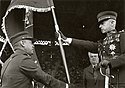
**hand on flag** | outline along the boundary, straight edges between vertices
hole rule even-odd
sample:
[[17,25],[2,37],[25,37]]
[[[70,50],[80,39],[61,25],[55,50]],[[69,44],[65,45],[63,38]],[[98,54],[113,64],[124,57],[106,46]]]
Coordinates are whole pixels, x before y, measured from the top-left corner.
[[63,34],[59,29],[59,31],[55,33],[56,38],[62,37],[61,38],[61,40],[65,43],[71,44],[70,43],[72,42],[72,38],[67,38],[67,37],[63,35]]

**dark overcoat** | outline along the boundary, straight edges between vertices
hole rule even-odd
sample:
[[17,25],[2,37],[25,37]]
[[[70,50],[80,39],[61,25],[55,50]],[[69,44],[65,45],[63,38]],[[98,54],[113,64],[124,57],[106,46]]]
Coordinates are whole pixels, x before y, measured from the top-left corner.
[[101,75],[99,71],[99,68],[96,69],[97,74],[97,78],[95,80],[94,75],[93,69],[91,64],[90,66],[84,69],[83,74],[83,88],[104,88],[104,76]]
[[26,52],[21,50],[17,50],[14,54],[12,54],[8,60],[7,60],[3,66],[1,74],[2,83],[2,87],[0,88],[33,88],[32,81],[35,80],[42,83],[43,84],[49,87],[50,88],[66,88],[66,83],[65,83],[54,78],[43,71],[41,69],[38,63],[37,62],[37,61],[31,59],[31,55],[30,57]]

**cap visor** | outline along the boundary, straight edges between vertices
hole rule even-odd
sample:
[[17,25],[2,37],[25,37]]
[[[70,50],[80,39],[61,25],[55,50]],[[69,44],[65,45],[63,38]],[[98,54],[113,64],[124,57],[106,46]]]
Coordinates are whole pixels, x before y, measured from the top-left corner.
[[27,40],[31,40],[33,43],[37,41],[37,39],[35,38],[24,38]]

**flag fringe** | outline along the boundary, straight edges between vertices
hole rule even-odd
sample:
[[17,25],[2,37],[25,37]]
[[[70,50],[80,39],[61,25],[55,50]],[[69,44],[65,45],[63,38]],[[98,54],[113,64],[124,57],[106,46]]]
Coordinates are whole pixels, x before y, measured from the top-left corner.
[[12,12],[10,11],[16,8],[21,9],[27,9],[38,12],[47,12],[51,10],[51,8],[54,8],[54,6],[53,6],[46,8],[38,8],[24,5],[16,5],[12,7],[6,11],[5,15],[2,19],[2,25],[1,23],[2,29],[2,30],[5,34],[6,27],[5,29],[5,20],[6,18],[9,13],[10,12]]

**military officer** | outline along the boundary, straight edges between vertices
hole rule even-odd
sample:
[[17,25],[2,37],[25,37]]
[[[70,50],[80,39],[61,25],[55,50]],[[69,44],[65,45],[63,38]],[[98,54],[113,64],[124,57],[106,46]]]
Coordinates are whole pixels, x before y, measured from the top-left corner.
[[33,44],[34,40],[25,30],[14,35],[10,38],[10,42],[11,42],[15,51],[7,60],[4,64],[2,68],[1,76],[2,84],[1,88],[33,88],[32,81],[34,80],[40,82],[46,86],[50,88],[72,88],[70,84],[69,86],[68,84],[58,80],[44,72],[45,71],[42,71],[39,65],[36,61],[31,58],[32,53],[33,55],[34,46]]
[[125,76],[124,78],[125,74],[125,32],[123,31],[118,32],[115,27],[116,27],[117,13],[113,11],[102,11],[104,12],[100,12],[97,16],[98,21],[99,25],[99,29],[100,28],[102,33],[106,33],[107,34],[105,38],[104,39],[97,42],[94,42],[85,40],[81,40],[72,38],[68,38],[63,35],[59,30],[60,35],[61,33],[62,39],[63,41],[68,43],[72,45],[79,46],[81,46],[87,50],[91,52],[98,52],[102,60],[101,63],[102,66],[105,67],[110,66],[111,68],[111,73],[114,77],[115,78],[111,78],[111,82],[110,86],[114,88],[125,88]]

